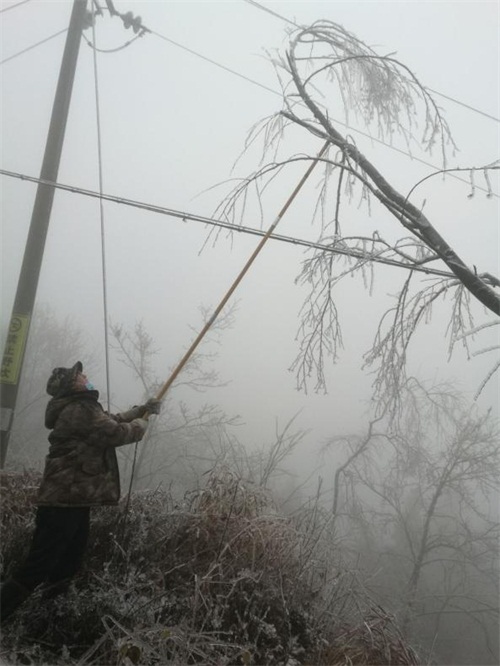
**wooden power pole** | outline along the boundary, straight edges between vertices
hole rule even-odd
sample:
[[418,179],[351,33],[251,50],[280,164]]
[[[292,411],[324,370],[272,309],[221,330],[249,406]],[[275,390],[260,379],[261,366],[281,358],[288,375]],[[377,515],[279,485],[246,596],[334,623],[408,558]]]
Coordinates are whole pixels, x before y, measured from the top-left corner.
[[[2,360],[0,383],[1,388],[0,411],[0,468],[4,466],[13,422],[26,345],[35,299],[54,195],[54,187],[39,183],[37,189],[28,236]],[[40,176],[41,180],[57,182],[58,173],[81,39],[82,31],[86,24],[87,0],[74,0],[52,111]]]

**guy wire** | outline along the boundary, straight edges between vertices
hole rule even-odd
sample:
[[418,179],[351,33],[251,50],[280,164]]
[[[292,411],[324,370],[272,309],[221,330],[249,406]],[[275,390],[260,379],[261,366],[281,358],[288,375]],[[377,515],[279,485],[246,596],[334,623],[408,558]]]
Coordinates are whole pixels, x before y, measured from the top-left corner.
[[[102,284],[103,304],[104,326],[105,361],[107,404],[108,413],[110,411],[110,379],[109,356],[108,312],[107,285],[105,232],[104,223],[103,184],[102,136],[101,131],[100,106],[97,55],[97,51],[93,48],[93,61],[96,113],[98,165],[99,195],[100,222],[101,244]],[[92,24],[93,43],[96,44],[96,39],[95,20]]]
[[[102,142],[102,138],[100,116],[100,103],[98,77],[97,54],[99,50],[95,45],[97,44],[95,26],[95,20],[92,25],[94,83],[95,83],[96,116],[97,136],[98,164],[99,186],[100,225],[101,235],[101,252],[103,307],[104,323],[106,388],[107,396],[107,409],[109,414],[111,410],[110,375],[109,353],[108,310],[107,285],[106,252],[104,218]],[[125,507],[122,517],[122,531],[121,536],[124,537],[125,524],[128,514],[137,458],[138,442],[135,442],[133,459]]]

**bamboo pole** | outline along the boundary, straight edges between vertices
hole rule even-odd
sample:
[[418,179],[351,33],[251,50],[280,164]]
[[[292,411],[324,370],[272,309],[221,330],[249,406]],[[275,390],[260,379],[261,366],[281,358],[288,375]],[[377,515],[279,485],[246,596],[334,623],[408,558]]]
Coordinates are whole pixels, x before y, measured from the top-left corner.
[[226,293],[218,305],[176,367],[170,376],[157,393],[156,399],[161,400],[169,389],[184,367],[189,359],[196,349],[246,274],[283,217],[298,193],[310,175],[316,165],[329,146],[328,140],[323,146],[315,159],[310,165],[293,191],[281,209],[272,225],[263,237]]

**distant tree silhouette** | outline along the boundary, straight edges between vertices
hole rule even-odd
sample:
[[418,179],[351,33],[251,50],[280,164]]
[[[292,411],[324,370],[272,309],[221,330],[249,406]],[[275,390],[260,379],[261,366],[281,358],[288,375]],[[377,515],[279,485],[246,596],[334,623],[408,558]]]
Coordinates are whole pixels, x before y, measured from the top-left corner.
[[[500,524],[498,518],[497,499],[500,488],[500,463],[498,445],[498,425],[489,412],[481,414],[449,387],[440,386],[427,389],[411,378],[405,385],[401,418],[385,430],[379,421],[377,432],[371,423],[367,437],[343,437],[348,450],[347,464],[338,465],[343,475],[335,475],[335,509],[339,539],[350,542],[350,546],[367,568],[367,584],[380,601],[397,613],[403,630],[415,640],[435,645],[438,657],[441,649],[448,650],[446,640],[440,640],[453,632],[453,626],[462,626],[467,637],[475,636],[482,645],[476,653],[476,663],[497,663],[498,657],[498,581]],[[466,649],[459,636],[454,637],[460,651]],[[337,450],[342,441],[337,437],[331,444]]]

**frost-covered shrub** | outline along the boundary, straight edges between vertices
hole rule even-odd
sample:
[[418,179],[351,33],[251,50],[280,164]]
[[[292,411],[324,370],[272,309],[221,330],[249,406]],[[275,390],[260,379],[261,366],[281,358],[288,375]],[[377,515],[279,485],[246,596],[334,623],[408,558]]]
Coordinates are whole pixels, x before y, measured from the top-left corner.
[[[313,509],[309,519],[305,511],[299,520],[280,516],[267,491],[244,480],[226,468],[216,468],[207,479],[205,487],[177,502],[165,491],[138,492],[120,506],[93,510],[90,542],[84,569],[75,579],[67,595],[42,603],[43,588],[35,592],[3,630],[1,659],[8,664],[44,664],[272,664],[417,663],[412,651],[404,646],[390,618],[380,612],[355,619],[353,611],[367,606],[355,591],[353,576],[331,571],[334,561],[326,516]],[[32,474],[2,476],[2,497],[9,497],[2,505],[2,563],[6,572],[18,561],[31,535],[33,510],[29,505],[38,481]],[[372,661],[379,650],[380,662]]]

